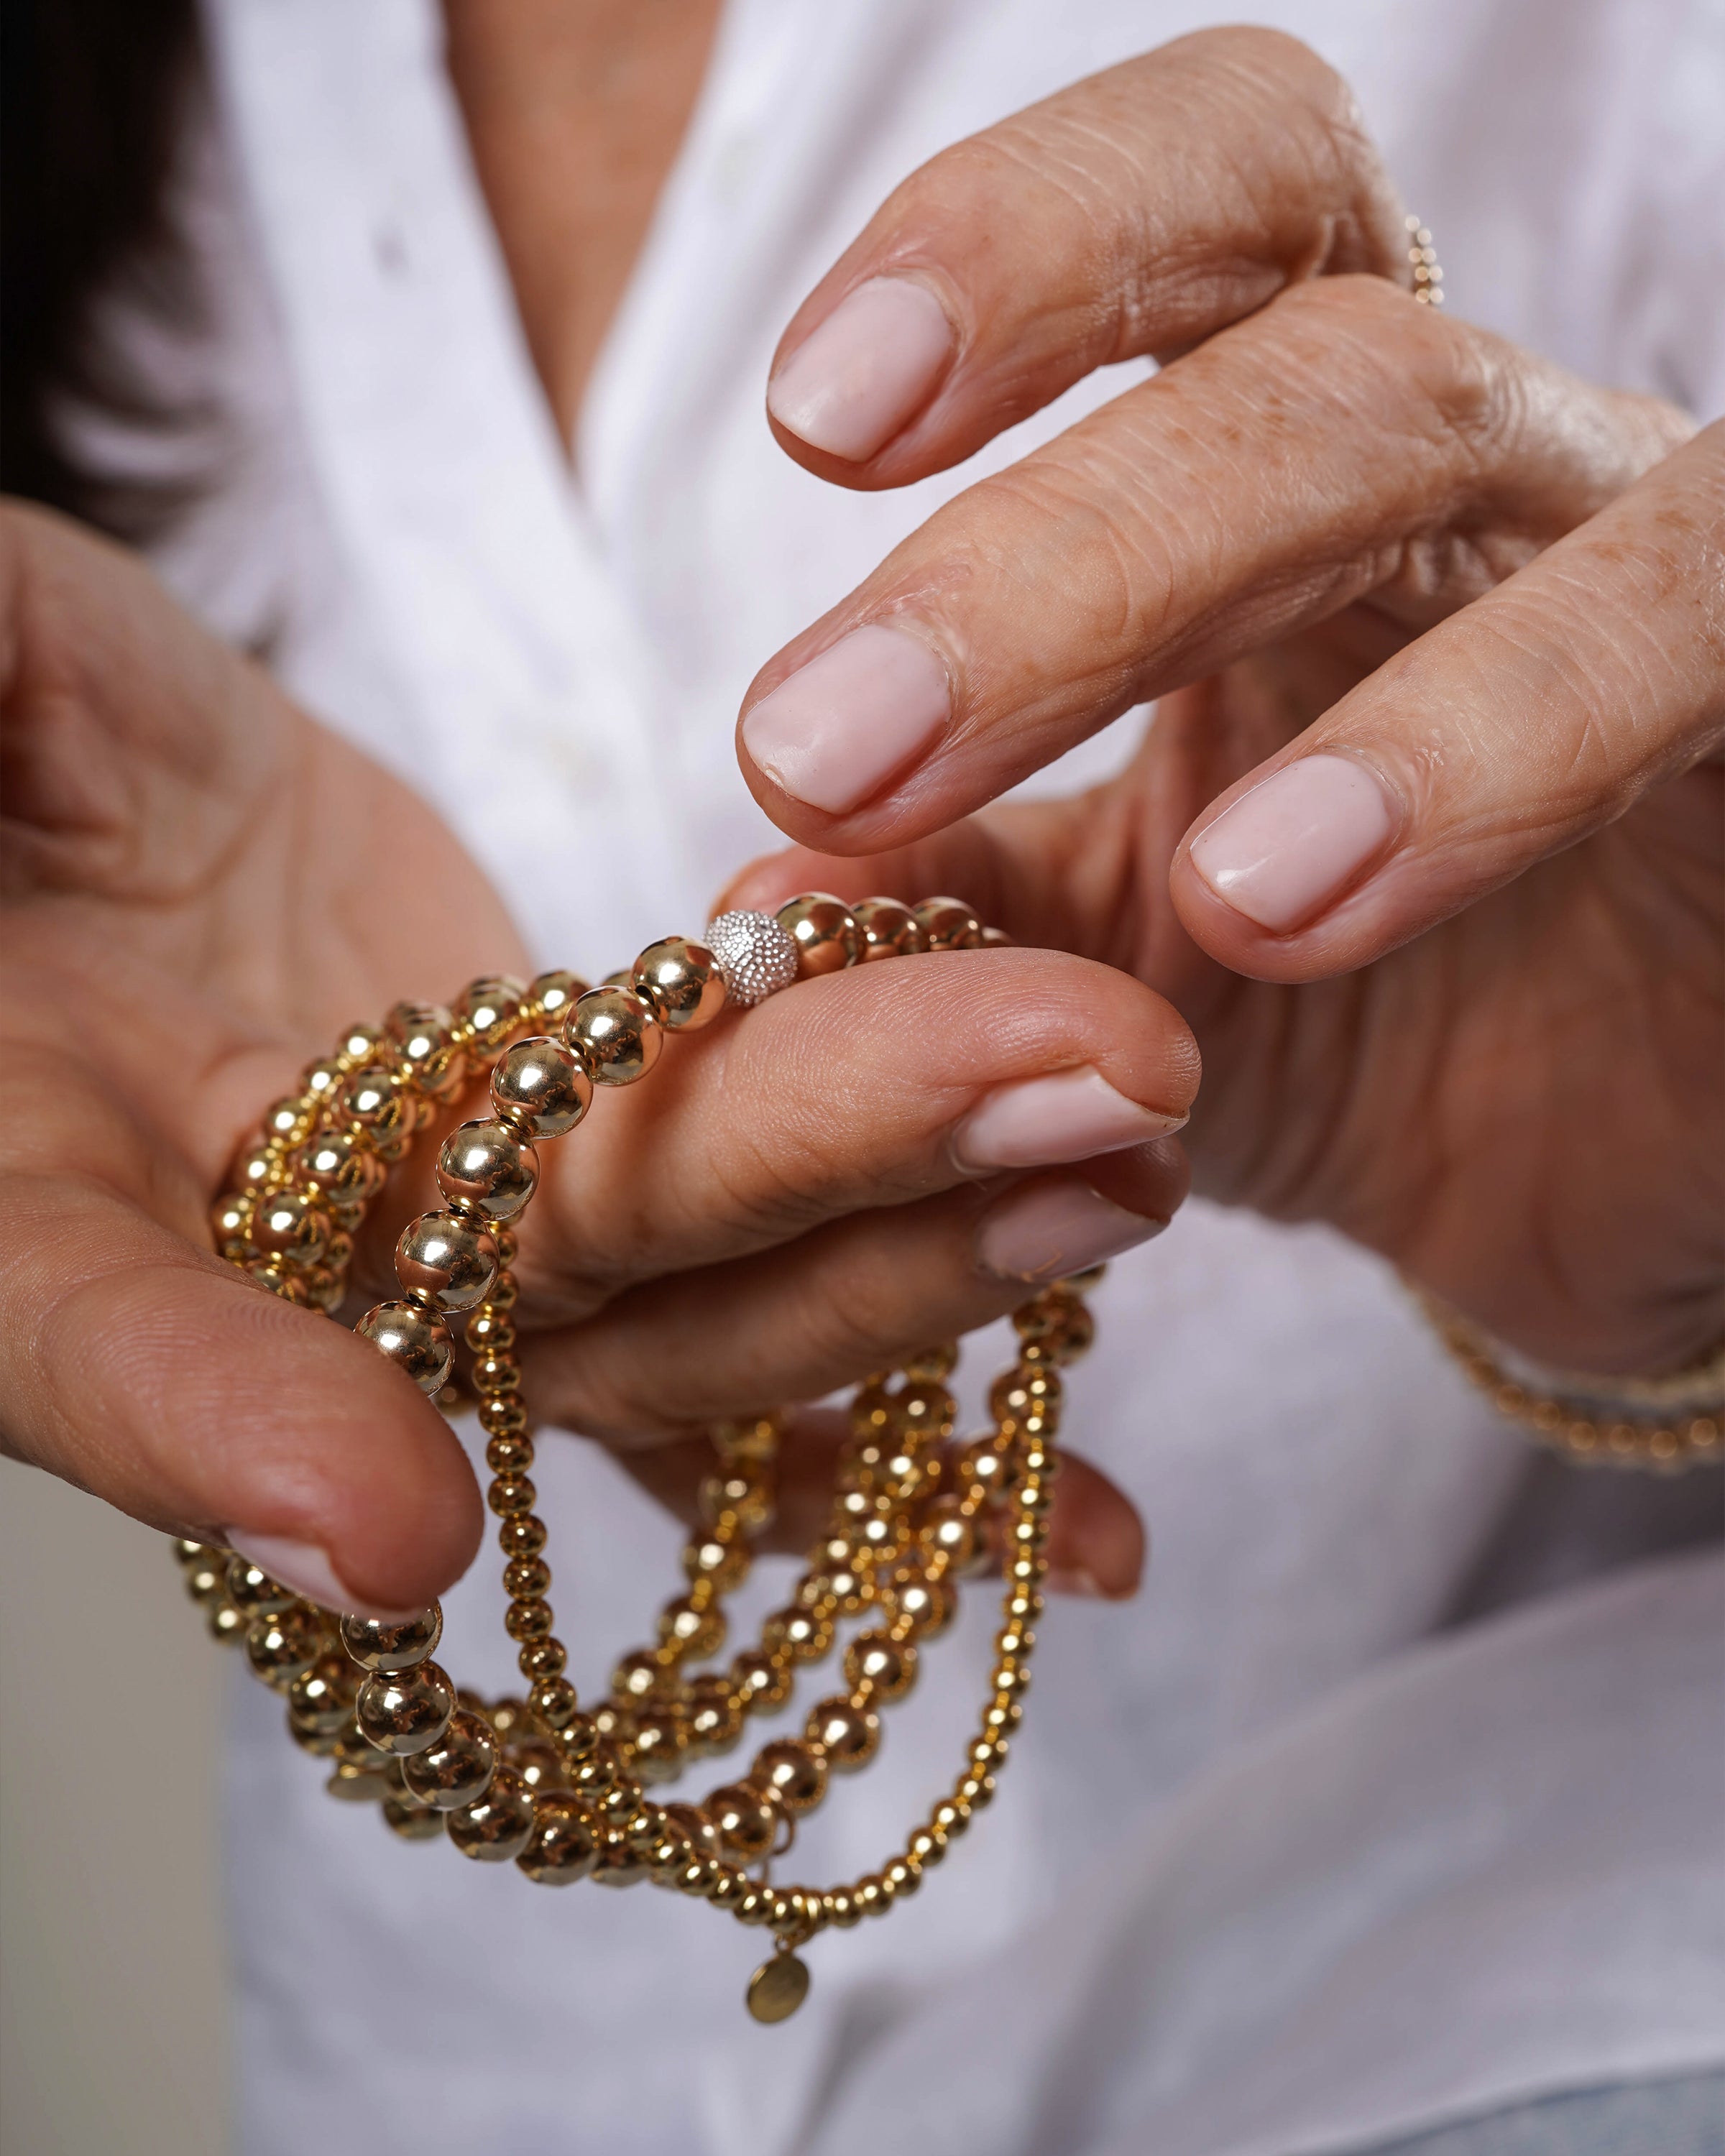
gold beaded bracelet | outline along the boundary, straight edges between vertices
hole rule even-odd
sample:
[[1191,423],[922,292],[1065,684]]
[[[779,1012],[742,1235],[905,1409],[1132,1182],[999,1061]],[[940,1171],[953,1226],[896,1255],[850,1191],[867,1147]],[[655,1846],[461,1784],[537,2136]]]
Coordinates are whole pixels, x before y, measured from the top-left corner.
[[[514,1328],[516,1229],[539,1180],[538,1144],[572,1130],[601,1086],[634,1083],[655,1066],[668,1034],[691,1031],[806,978],[899,955],[1007,942],[957,901],[843,902],[812,893],[769,914],[721,914],[701,943],[668,937],[597,989],[562,972],[473,982],[454,1008],[398,1004],[379,1029],[357,1025],[270,1111],[211,1216],[218,1250],[279,1296],[332,1314],[345,1299],[357,1229],[415,1136],[485,1077],[491,1113],[454,1129],[438,1154],[443,1208],[412,1221],[395,1249],[400,1296],[367,1311],[355,1329],[443,1406],[456,1409],[454,1318],[465,1318],[461,1339],[485,1446],[522,1696],[488,1702],[457,1687],[436,1662],[440,1609],[392,1624],[315,1606],[239,1555],[193,1540],[175,1545],[190,1590],[218,1639],[243,1644],[251,1670],[284,1697],[293,1742],[330,1763],[332,1795],[378,1800],[386,1825],[406,1840],[446,1839],[475,1861],[508,1863],[540,1885],[656,1880],[773,1932],[776,1950],[750,1979],[746,2001],[757,2020],[783,2020],[806,1996],[809,1974],[795,1949],[826,1927],[848,1928],[910,1896],[989,1800],[1021,1715],[1045,1569],[1063,1365],[1083,1353],[1093,1334],[1078,1277],[1038,1293],[1015,1312],[1018,1360],[992,1387],[988,1431],[954,1447],[953,1344],[934,1346],[857,1390],[829,1517],[790,1599],[724,1670],[696,1671],[726,1643],[723,1599],[749,1573],[752,1537],[772,1519],[779,1416],[712,1430],[715,1466],[699,1491],[702,1523],[683,1552],[686,1589],[661,1610],[656,1641],[623,1657],[603,1703],[582,1710],[554,1627]],[[827,1889],[773,1884],[770,1870],[836,1775],[865,1767],[881,1740],[880,1709],[911,1688],[922,1646],[952,1622],[958,1581],[999,1557],[1005,1578],[1003,1620],[981,1723],[952,1787],[877,1871]],[[750,1715],[787,1702],[798,1667],[832,1654],[844,1620],[868,1614],[842,1653],[845,1688],[814,1704],[800,1737],[767,1743],[746,1773],[692,1804],[649,1796],[694,1761],[734,1748]]]
[[1725,1349],[1718,1349],[1693,1369],[1661,1378],[1617,1378],[1579,1373],[1549,1373],[1543,1385],[1526,1382],[1506,1368],[1502,1353],[1480,1328],[1448,1305],[1422,1290],[1417,1298],[1445,1349],[1499,1414],[1526,1429],[1534,1440],[1579,1465],[1617,1467],[1669,1474],[1725,1459]]

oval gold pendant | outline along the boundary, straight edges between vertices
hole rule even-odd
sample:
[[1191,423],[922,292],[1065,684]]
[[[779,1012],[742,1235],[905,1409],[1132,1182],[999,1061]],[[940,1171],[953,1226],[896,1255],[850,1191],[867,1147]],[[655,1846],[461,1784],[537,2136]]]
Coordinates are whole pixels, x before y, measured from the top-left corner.
[[747,2004],[751,2015],[760,2022],[771,2024],[782,2021],[796,2011],[807,1996],[810,1979],[808,1967],[794,1953],[780,1952],[758,1967],[751,1979],[747,1991]]

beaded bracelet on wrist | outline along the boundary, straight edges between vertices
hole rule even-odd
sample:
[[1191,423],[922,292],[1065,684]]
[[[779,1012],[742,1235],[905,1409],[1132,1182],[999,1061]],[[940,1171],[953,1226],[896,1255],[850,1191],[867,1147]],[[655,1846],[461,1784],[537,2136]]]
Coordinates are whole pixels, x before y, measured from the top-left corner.
[[[842,902],[816,893],[767,915],[732,911],[710,923],[705,944],[668,937],[594,990],[565,973],[472,983],[453,1008],[399,1004],[379,1029],[355,1026],[269,1114],[212,1215],[218,1249],[279,1296],[332,1314],[345,1299],[357,1229],[416,1136],[484,1080],[491,1111],[454,1130],[437,1159],[444,1206],[411,1222],[395,1250],[400,1296],[367,1312],[356,1329],[429,1394],[454,1408],[457,1362],[479,1408],[522,1696],[490,1701],[458,1689],[436,1661],[441,1610],[388,1624],[314,1606],[238,1555],[194,1541],[175,1548],[216,1637],[243,1645],[251,1670],[284,1696],[293,1742],[330,1763],[331,1794],[377,1800],[386,1825],[406,1840],[446,1840],[474,1861],[509,1864],[537,1884],[661,1882],[772,1932],[776,1949],[748,1984],[749,2010],[770,2022],[796,2010],[809,1980],[797,1948],[827,1927],[846,1928],[911,1895],[990,1799],[1022,1713],[1041,1594],[1064,1364],[1091,1342],[1081,1277],[1035,1295],[1015,1313],[1018,1359],[993,1385],[988,1430],[954,1445],[953,1344],[935,1345],[856,1392],[829,1517],[790,1599],[726,1666],[701,1670],[726,1643],[723,1599],[749,1573],[752,1539],[773,1517],[778,1415],[712,1430],[714,1466],[699,1492],[702,1523],[683,1552],[686,1586],[660,1614],[656,1639],[619,1662],[607,1697],[589,1709],[579,1703],[554,1625],[516,1342],[516,1227],[539,1181],[538,1147],[572,1130],[602,1087],[636,1082],[655,1065],[669,1034],[691,1031],[809,977],[901,955],[1005,942],[957,901]],[[881,1742],[881,1712],[915,1683],[921,1650],[952,1620],[960,1580],[998,1558],[1005,1576],[1001,1626],[979,1725],[951,1787],[878,1871],[824,1889],[776,1884],[771,1872],[835,1776],[865,1768]],[[829,1657],[849,1620],[865,1620],[842,1649],[843,1686],[814,1703],[799,1734],[762,1745],[747,1771],[691,1804],[652,1795],[697,1761],[732,1751],[752,1717],[786,1705],[798,1669]]]

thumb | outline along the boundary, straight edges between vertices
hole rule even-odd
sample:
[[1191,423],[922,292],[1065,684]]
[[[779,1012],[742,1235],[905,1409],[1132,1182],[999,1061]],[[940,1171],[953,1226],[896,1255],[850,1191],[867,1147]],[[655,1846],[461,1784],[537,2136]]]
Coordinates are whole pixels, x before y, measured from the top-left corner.
[[425,1606],[465,1571],[478,1547],[483,1517],[476,1481],[441,1414],[373,1350],[322,1315],[284,1303],[102,1187],[56,1176],[8,1177],[7,1252],[0,1260],[0,1389],[7,1448],[164,1531],[233,1543],[313,1601],[394,1613]]

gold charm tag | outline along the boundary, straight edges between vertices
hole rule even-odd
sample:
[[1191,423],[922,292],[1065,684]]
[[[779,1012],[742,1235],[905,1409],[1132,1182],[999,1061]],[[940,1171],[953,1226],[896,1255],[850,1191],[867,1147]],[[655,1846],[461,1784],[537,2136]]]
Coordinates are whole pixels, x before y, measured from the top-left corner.
[[770,2024],[783,2021],[796,2011],[807,1996],[810,1979],[807,1965],[794,1953],[783,1949],[756,1969],[747,1988],[747,2004],[751,2015],[760,2022]]

